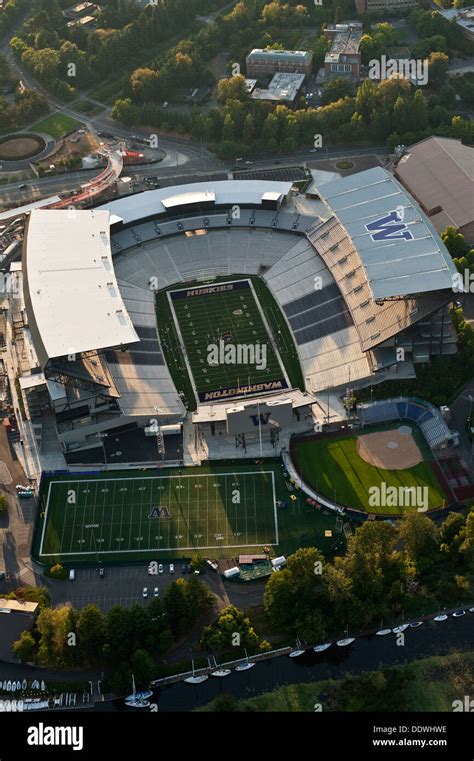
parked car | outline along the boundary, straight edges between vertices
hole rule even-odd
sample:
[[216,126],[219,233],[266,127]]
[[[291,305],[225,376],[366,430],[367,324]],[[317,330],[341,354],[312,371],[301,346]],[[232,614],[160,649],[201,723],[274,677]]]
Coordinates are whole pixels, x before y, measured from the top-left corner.
[[69,579],[70,581],[74,581],[75,579],[75,569],[70,569],[69,574]]
[[24,191],[25,191],[29,188],[28,187],[26,184],[22,184],[19,186],[19,190]]
[[169,570],[170,574],[174,574],[175,571],[174,564],[170,563]]
[[143,592],[142,594],[143,598],[147,598],[148,596],[148,591],[147,587],[145,587],[143,588]]
[[164,570],[163,564],[160,563],[158,567],[158,571],[160,575],[161,574],[165,571]]
[[159,589],[160,588],[156,587],[154,589],[154,597],[158,597],[159,595]]
[[99,576],[102,580],[105,576],[105,569],[101,567],[99,570]]

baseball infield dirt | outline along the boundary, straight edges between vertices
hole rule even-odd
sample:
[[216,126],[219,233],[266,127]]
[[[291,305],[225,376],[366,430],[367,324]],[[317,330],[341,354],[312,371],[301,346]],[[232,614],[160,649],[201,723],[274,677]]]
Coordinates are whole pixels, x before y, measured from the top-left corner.
[[[401,432],[397,429],[387,431],[371,433],[358,437],[357,442],[357,452],[362,459],[376,467],[389,470],[398,470],[411,468],[424,460],[417,444],[411,434]],[[402,430],[406,431],[408,427],[404,426]]]

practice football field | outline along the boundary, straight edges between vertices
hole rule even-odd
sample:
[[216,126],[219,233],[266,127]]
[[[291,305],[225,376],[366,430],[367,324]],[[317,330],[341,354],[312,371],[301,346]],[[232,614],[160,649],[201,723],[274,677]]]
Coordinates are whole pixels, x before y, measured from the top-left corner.
[[[280,359],[273,346],[249,280],[241,280],[216,286],[225,290],[210,291],[213,286],[203,286],[169,291],[168,296],[179,330],[197,393],[201,396],[207,392],[229,389],[274,381],[282,381],[282,389],[287,386],[284,380],[284,372]],[[228,359],[224,359],[226,348],[231,352],[231,347],[249,346],[253,352],[257,345],[262,346],[265,354],[251,358],[250,362],[235,361],[227,354]],[[218,364],[209,363],[209,345],[222,346]]]
[[106,477],[51,480],[47,486],[41,506],[43,521],[38,557],[46,563],[53,558],[68,561],[79,558],[94,560],[114,556],[145,557],[162,552],[190,552],[222,548],[270,545],[278,543],[274,472],[270,471],[159,475],[148,477],[144,476]]

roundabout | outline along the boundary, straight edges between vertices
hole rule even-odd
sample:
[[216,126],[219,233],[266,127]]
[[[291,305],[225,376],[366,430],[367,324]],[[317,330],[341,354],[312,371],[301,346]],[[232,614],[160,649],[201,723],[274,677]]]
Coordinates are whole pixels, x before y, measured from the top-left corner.
[[29,168],[30,161],[35,161],[44,158],[51,153],[55,145],[55,141],[48,135],[38,133],[24,132],[17,132],[0,137],[0,161],[8,171],[21,171]]

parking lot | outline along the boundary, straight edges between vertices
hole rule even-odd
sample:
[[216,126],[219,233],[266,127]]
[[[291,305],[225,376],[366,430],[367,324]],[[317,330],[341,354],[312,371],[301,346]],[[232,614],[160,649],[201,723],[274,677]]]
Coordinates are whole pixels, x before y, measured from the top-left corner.
[[235,180],[257,180],[294,182],[306,179],[306,172],[300,167],[280,167],[282,168],[268,169],[260,169],[245,171],[234,171],[233,175]]
[[[154,598],[154,588],[158,587],[160,597],[169,584],[181,576],[188,579],[190,574],[182,574],[182,564],[174,564],[175,571],[174,575],[169,572],[169,563],[163,563],[164,570],[162,574],[148,575],[148,564],[132,566],[105,567],[104,578],[100,578],[98,568],[77,568],[74,581],[61,581],[45,578],[44,583],[51,594],[53,605],[69,602],[76,608],[82,608],[85,604],[93,603],[105,612],[115,605],[129,606],[136,603],[145,605]],[[148,598],[143,598],[143,590],[146,586],[148,593]]]

